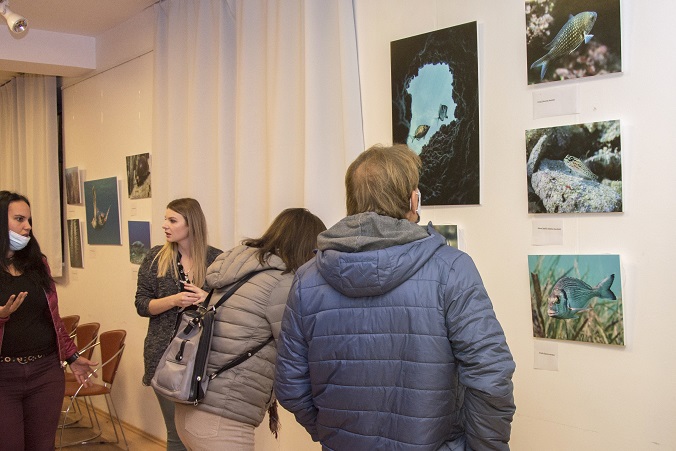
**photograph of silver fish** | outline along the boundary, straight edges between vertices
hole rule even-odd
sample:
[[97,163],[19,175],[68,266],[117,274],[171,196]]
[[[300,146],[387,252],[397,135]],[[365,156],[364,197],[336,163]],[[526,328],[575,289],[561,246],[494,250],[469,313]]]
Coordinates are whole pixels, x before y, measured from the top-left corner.
[[596,21],[597,17],[597,12],[586,11],[570,17],[566,23],[551,42],[544,47],[550,51],[530,66],[531,69],[541,67],[540,79],[543,79],[547,71],[548,64],[552,61],[564,55],[569,54],[575,50],[583,43],[589,43],[593,36],[590,32]]
[[592,287],[580,279],[569,277],[561,277],[554,286],[548,299],[548,315],[553,318],[562,319],[569,319],[576,318],[578,314],[590,310],[589,305],[592,299],[596,297],[605,299],[616,300],[616,296],[610,288],[613,283],[615,275],[612,274],[603,280],[596,286]]
[[[557,255],[528,255],[528,265],[530,280],[530,316],[532,323],[533,336],[537,338],[564,340],[612,345],[624,345],[625,339],[622,278],[622,271],[619,255],[608,254],[586,255],[579,254]],[[599,282],[594,286],[589,284]]]
[[593,2],[576,0],[525,0],[525,38],[527,57],[525,62],[528,84],[546,83],[622,72],[622,40],[621,0],[597,0]]

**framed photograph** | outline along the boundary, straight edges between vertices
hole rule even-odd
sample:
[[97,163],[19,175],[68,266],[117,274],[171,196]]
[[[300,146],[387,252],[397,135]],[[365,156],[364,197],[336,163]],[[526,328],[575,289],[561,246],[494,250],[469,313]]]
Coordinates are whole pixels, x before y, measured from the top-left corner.
[[82,239],[79,219],[68,219],[67,224],[70,266],[73,268],[83,268],[83,258]]
[[623,303],[619,255],[529,255],[528,260],[530,275],[532,321],[534,337],[617,345],[624,345]]
[[391,42],[391,67],[393,142],[407,145],[421,156],[423,165],[419,185],[423,198],[424,205],[471,205],[480,203],[479,107],[477,40],[477,22],[472,22]]
[[535,84],[622,72],[621,40],[620,0],[530,0],[526,0],[525,5],[528,84]]
[[150,222],[144,221],[128,221],[129,243],[130,261],[131,263],[140,265],[151,248],[151,235]]
[[623,212],[622,186],[621,131],[619,120],[526,130],[526,148],[528,199],[528,213],[606,213]]
[[77,167],[65,168],[65,180],[66,198],[67,204],[75,205],[82,204],[82,194],[79,168]]
[[92,245],[103,244],[121,244],[119,199],[118,194],[117,177],[110,177],[110,178],[88,181],[84,182],[86,216],[87,240],[88,244]]
[[150,153],[144,153],[126,157],[127,181],[128,196],[131,199],[151,198],[151,183],[150,160]]
[[459,248],[458,243],[458,225],[438,224],[440,225],[433,225],[436,231],[446,238],[447,245],[457,248]]

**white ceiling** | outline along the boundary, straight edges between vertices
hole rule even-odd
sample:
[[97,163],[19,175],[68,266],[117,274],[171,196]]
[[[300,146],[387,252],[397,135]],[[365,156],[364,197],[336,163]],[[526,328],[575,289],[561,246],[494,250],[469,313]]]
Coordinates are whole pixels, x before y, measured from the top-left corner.
[[[126,21],[150,6],[158,2],[158,0],[9,0],[9,8],[14,12],[23,16],[27,19],[29,28],[26,33],[30,33],[31,29],[86,36],[95,37]],[[16,73],[0,71],[0,85],[12,78]],[[10,33],[4,20],[0,17],[0,33]]]

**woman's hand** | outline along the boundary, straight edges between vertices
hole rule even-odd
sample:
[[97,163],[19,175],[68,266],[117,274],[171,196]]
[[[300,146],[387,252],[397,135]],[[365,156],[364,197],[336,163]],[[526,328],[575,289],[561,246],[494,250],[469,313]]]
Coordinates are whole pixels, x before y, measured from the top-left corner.
[[11,295],[8,300],[6,304],[0,308],[0,319],[5,319],[8,317],[19,308],[27,296],[28,292],[21,292],[17,295]]
[[194,286],[188,283],[183,284],[183,285],[187,291],[182,291],[174,295],[175,299],[174,305],[180,308],[184,308],[200,302],[200,295],[192,290]]
[[95,367],[99,364],[89,360],[81,356],[79,356],[77,360],[70,364],[70,368],[78,383],[83,384],[86,388],[92,385],[91,377],[99,378],[95,371],[92,367]]
[[191,304],[196,304],[201,303],[205,300],[209,293],[196,286],[191,283],[185,283],[184,286],[185,290],[198,298]]

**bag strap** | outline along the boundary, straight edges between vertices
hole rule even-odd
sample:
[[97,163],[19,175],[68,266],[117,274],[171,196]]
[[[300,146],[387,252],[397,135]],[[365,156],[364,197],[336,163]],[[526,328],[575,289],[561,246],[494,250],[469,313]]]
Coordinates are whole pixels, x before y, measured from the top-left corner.
[[236,366],[242,363],[247,360],[254,355],[272,341],[274,340],[272,336],[262,343],[250,350],[236,357],[225,365],[216,371],[212,373],[208,376],[210,381],[215,378],[223,372]]
[[[228,298],[232,296],[238,289],[252,277],[257,274],[266,270],[265,269],[254,271],[249,273],[237,281],[235,285],[230,288],[219,300],[213,307],[214,310],[219,307],[226,302]],[[208,308],[210,299],[214,291],[213,288],[203,303],[203,307]]]

